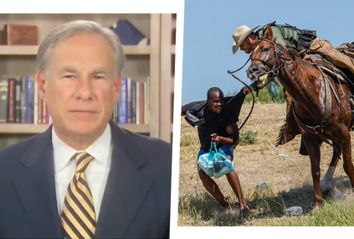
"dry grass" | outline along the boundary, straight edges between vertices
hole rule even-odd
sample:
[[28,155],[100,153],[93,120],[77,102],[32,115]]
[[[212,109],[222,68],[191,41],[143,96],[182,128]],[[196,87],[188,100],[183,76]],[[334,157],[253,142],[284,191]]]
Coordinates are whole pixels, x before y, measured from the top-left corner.
[[[217,203],[206,191],[197,175],[196,156],[199,146],[197,135],[197,130],[189,126],[182,118],[181,133],[181,146],[179,200],[179,214],[178,225],[278,225],[277,220],[284,217],[283,210],[288,207],[296,205],[303,207],[306,216],[310,214],[312,209],[313,192],[309,158],[298,154],[300,140],[299,136],[287,144],[276,148],[274,146],[279,130],[285,118],[285,104],[263,104],[257,103],[252,115],[242,130],[244,132],[251,131],[256,133],[256,143],[249,145],[239,145],[235,151],[235,162],[236,170],[239,176],[244,194],[251,208],[251,217],[245,221],[240,221],[237,216],[231,213],[225,214],[220,213],[220,207]],[[340,161],[336,170],[335,179],[338,195],[344,196],[342,192],[347,193],[350,187],[349,180],[344,172]],[[237,200],[225,177],[220,177],[216,181],[224,195],[230,197],[234,208],[237,208]],[[325,173],[329,164],[332,153],[331,147],[323,144],[322,148],[321,175]],[[255,186],[265,181],[269,188],[260,195],[255,192]],[[249,111],[251,104],[244,104],[240,118],[241,122]],[[300,224],[302,219],[298,219]]]

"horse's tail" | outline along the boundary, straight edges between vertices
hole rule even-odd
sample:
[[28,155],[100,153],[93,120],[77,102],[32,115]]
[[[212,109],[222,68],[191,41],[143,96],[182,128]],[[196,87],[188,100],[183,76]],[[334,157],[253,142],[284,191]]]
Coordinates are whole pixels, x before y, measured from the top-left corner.
[[285,120],[279,131],[277,139],[275,145],[275,147],[279,147],[277,146],[282,145],[286,143],[285,140],[285,130],[286,132],[287,124]]
[[293,113],[293,109],[294,105],[291,97],[288,96],[286,99],[287,103],[286,118],[283,124],[280,129],[277,140],[276,141],[275,146],[283,145],[295,138],[295,136],[301,133],[300,129],[297,122],[296,121]]

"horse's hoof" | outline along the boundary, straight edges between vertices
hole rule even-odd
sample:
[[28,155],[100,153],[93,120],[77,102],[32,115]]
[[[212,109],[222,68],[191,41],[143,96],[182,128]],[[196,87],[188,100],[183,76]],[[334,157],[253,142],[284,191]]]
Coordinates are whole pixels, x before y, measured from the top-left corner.
[[313,209],[316,210],[318,210],[323,204],[325,202],[322,197],[316,197],[314,201],[314,205]]
[[321,206],[319,205],[314,205],[314,208],[313,206],[312,212],[315,212],[319,211],[319,210]]
[[330,197],[332,194],[332,190],[327,188],[328,189],[322,190],[320,191],[322,191],[322,195],[325,197]]
[[323,204],[322,201],[320,202],[315,202],[313,209],[315,211],[319,210]]
[[331,181],[321,181],[320,184],[321,191],[322,191],[324,195],[329,195],[333,189],[333,182]]

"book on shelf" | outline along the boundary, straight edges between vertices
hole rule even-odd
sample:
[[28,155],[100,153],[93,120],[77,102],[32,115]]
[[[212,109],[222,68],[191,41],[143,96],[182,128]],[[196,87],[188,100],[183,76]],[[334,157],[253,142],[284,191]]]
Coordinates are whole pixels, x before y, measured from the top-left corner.
[[123,78],[121,84],[121,89],[120,96],[118,104],[118,123],[124,124],[127,123],[127,101],[127,79],[125,78]]
[[21,104],[22,86],[22,82],[20,78],[16,78],[15,81],[15,106],[15,122],[17,123],[21,123]]
[[38,28],[36,25],[14,24],[5,24],[3,30],[3,44],[8,45],[37,45],[38,43]]
[[130,104],[131,104],[130,111],[131,122],[133,123],[137,123],[136,118],[136,107],[137,103],[136,94],[136,87],[137,83],[136,81],[132,81],[131,85],[130,94],[130,99],[131,97]]
[[34,118],[34,87],[35,87],[33,78],[30,76],[24,76],[23,80],[24,82],[24,92],[25,98],[24,96],[25,102],[24,101],[25,108],[25,112],[24,123],[32,123]]
[[15,85],[15,78],[9,78],[8,81],[8,88],[7,105],[7,122],[10,123],[14,123],[15,121],[15,96],[16,92]]
[[121,86],[121,90],[118,104],[116,105],[117,109],[114,109],[113,118],[116,121],[121,124],[125,124],[128,123],[141,125],[147,123],[145,115],[146,115],[146,106],[145,106],[147,99],[148,94],[145,91],[147,83],[148,82],[136,81],[130,77],[126,77],[122,79]]
[[[39,124],[47,124],[52,122],[48,110],[46,102],[39,97],[38,90],[38,86],[32,75],[24,75],[26,76],[10,77],[0,77],[0,123],[16,123]],[[148,122],[148,94],[147,92],[149,87],[148,81],[137,81],[128,76],[122,79],[121,92],[119,102],[114,106],[113,113],[113,120],[121,124],[127,124],[125,123],[142,125]]]
[[33,119],[32,123],[37,124],[39,123],[38,120],[39,119],[38,114],[38,103],[39,99],[38,90],[38,86],[37,81],[34,81],[34,86],[33,103]]
[[139,124],[144,124],[145,122],[144,116],[145,114],[144,109],[145,89],[145,83],[143,82],[138,81],[137,83],[136,81],[136,123]]
[[50,118],[46,103],[38,97],[38,89],[37,85],[35,81],[31,75],[25,75],[27,76],[9,77],[4,76],[0,78],[0,123],[19,123],[42,124],[47,124],[50,122]]
[[25,79],[23,79],[19,82],[21,83],[20,100],[20,116],[21,120],[19,121],[24,122],[25,122],[26,118],[25,117],[25,112],[26,108],[25,103],[25,93],[26,87],[25,83],[26,83]]
[[8,90],[8,79],[4,77],[0,76],[0,123],[6,123],[7,121],[7,114]]
[[132,104],[132,92],[131,94],[132,89],[131,84],[132,86],[132,79],[129,77],[127,77],[126,80],[126,113],[126,123],[134,123],[136,122],[132,122],[132,112],[131,108]]
[[129,21],[125,19],[119,19],[116,23],[116,24],[110,27],[115,33],[119,38],[122,44],[125,45],[148,45],[149,43],[149,39],[137,28]]

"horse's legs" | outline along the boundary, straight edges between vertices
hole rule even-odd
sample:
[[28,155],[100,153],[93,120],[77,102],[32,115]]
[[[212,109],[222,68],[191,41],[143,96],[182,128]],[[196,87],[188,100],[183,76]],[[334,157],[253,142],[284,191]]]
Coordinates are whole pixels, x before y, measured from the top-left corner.
[[292,98],[290,94],[284,89],[286,88],[283,88],[283,93],[286,104],[286,116],[289,112],[292,101]]
[[341,152],[342,154],[341,148],[339,144],[335,142],[333,142],[333,152],[331,161],[326,173],[322,181],[321,182],[321,187],[322,191],[330,191],[333,187],[333,178],[335,170],[335,169],[340,158]]
[[307,150],[309,154],[311,166],[311,170],[314,188],[314,201],[315,207],[317,207],[321,205],[323,198],[322,200],[322,195],[320,185],[320,155],[321,157],[320,150],[320,146],[322,142],[317,139],[307,135],[303,135],[303,140]]
[[351,139],[350,135],[349,130],[346,130],[342,135],[342,141],[341,145],[343,153],[343,166],[344,170],[350,179],[352,188],[353,188],[354,191],[354,169],[352,161],[351,152]]

